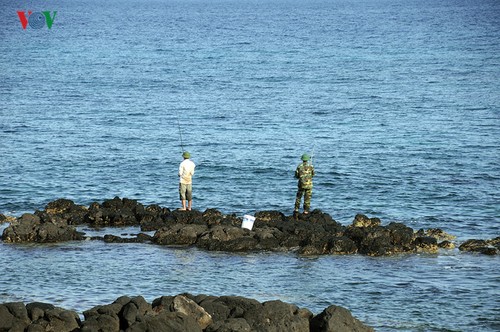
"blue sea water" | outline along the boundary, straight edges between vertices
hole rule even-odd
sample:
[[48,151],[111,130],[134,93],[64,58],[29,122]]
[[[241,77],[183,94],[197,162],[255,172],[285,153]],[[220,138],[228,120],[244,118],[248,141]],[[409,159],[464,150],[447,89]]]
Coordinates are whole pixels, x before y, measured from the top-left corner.
[[[63,197],[85,205],[117,196],[178,208],[177,171],[182,149],[190,151],[197,166],[194,182],[195,209],[214,208],[239,215],[272,209],[291,214],[296,187],[293,172],[303,152],[311,153],[316,170],[312,207],[330,213],[335,220],[348,225],[356,213],[402,222],[413,228],[441,228],[457,237],[457,243],[470,238],[492,238],[500,235],[500,2],[496,0],[303,0],[135,0],[1,1],[0,30],[0,213],[15,216],[43,208],[48,202]],[[500,259],[445,250],[439,254],[373,258],[357,256],[298,257],[293,254],[260,253],[240,255],[144,245],[123,245],[89,242],[52,245],[7,245],[0,242],[0,301],[50,301],[80,311],[127,294],[153,298],[182,292],[243,295],[261,300],[280,299],[319,312],[331,303],[348,307],[357,318],[381,331],[500,331]],[[22,28],[17,11],[58,11],[51,29]],[[139,231],[125,228],[125,234]]]

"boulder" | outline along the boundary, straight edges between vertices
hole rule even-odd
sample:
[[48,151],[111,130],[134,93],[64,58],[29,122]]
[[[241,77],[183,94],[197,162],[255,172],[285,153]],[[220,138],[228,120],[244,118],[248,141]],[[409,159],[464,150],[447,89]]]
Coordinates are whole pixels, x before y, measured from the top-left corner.
[[311,319],[310,324],[310,331],[313,332],[371,332],[375,330],[363,324],[350,313],[350,311],[342,307],[332,305],[316,316]]
[[26,308],[22,302],[13,302],[9,303],[0,304],[0,331],[10,331],[15,332],[19,331],[21,332],[25,330],[31,321],[28,316]]
[[193,318],[200,327],[202,329],[204,329],[213,322],[212,317],[200,306],[197,303],[183,295],[178,295],[173,298],[173,303],[172,308],[174,312],[179,312]]

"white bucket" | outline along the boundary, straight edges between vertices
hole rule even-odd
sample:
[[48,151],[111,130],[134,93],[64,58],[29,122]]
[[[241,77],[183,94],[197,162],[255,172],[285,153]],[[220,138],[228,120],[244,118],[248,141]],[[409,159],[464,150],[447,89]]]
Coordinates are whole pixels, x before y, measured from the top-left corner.
[[254,222],[256,218],[250,215],[244,215],[243,218],[242,226],[240,227],[245,228],[249,230],[252,230]]

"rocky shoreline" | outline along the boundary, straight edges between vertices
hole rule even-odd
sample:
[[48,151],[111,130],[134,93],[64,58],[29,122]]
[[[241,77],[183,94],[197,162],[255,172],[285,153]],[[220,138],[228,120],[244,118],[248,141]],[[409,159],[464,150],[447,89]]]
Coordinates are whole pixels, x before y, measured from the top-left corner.
[[351,315],[350,311],[342,307],[331,305],[317,315],[306,309],[277,300],[260,303],[256,300],[237,296],[214,296],[202,295],[181,294],[174,296],[162,296],[149,303],[141,296],[132,297],[124,296],[117,298],[113,303],[97,306],[83,312],[83,321],[76,312],[56,307],[52,304],[36,302],[27,304],[16,302],[0,304],[0,331],[17,331],[38,332],[46,331],[69,332],[117,332],[121,331],[134,332],[150,331],[177,332],[198,332],[263,331],[328,332],[332,331],[343,332],[351,331],[368,332],[373,330]]
[[[347,254],[359,254],[371,256],[379,256],[406,253],[437,253],[439,248],[451,249],[455,247],[454,236],[448,234],[439,229],[415,230],[401,223],[392,222],[383,226],[380,219],[358,214],[351,225],[344,226],[337,222],[329,215],[319,210],[314,210],[309,215],[287,216],[278,211],[260,211],[255,214],[256,219],[251,231],[242,227],[242,219],[233,214],[226,215],[215,209],[185,211],[173,210],[157,205],[145,206],[135,200],[117,197],[100,203],[94,202],[87,207],[75,204],[72,200],[60,199],[49,203],[44,210],[24,214],[17,218],[0,215],[0,222],[11,223],[3,232],[2,239],[5,243],[49,243],[80,240],[101,240],[107,242],[136,242],[172,246],[194,246],[207,250],[232,252],[269,251],[285,252],[292,251],[302,255]],[[97,228],[131,226],[139,226],[142,232],[155,232],[153,236],[141,232],[130,239],[112,235],[101,237],[89,237],[75,229],[79,224]],[[459,245],[459,250],[492,255],[500,254],[500,236],[490,240],[468,240]]]

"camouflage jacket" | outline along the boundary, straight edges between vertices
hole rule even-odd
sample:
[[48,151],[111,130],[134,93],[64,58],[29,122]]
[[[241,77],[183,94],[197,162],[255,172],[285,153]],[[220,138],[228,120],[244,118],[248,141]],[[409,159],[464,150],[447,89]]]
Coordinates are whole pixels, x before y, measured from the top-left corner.
[[313,166],[307,163],[303,162],[297,168],[295,172],[295,177],[299,179],[298,184],[299,188],[306,189],[312,189],[313,185],[312,180],[313,176],[315,175]]

